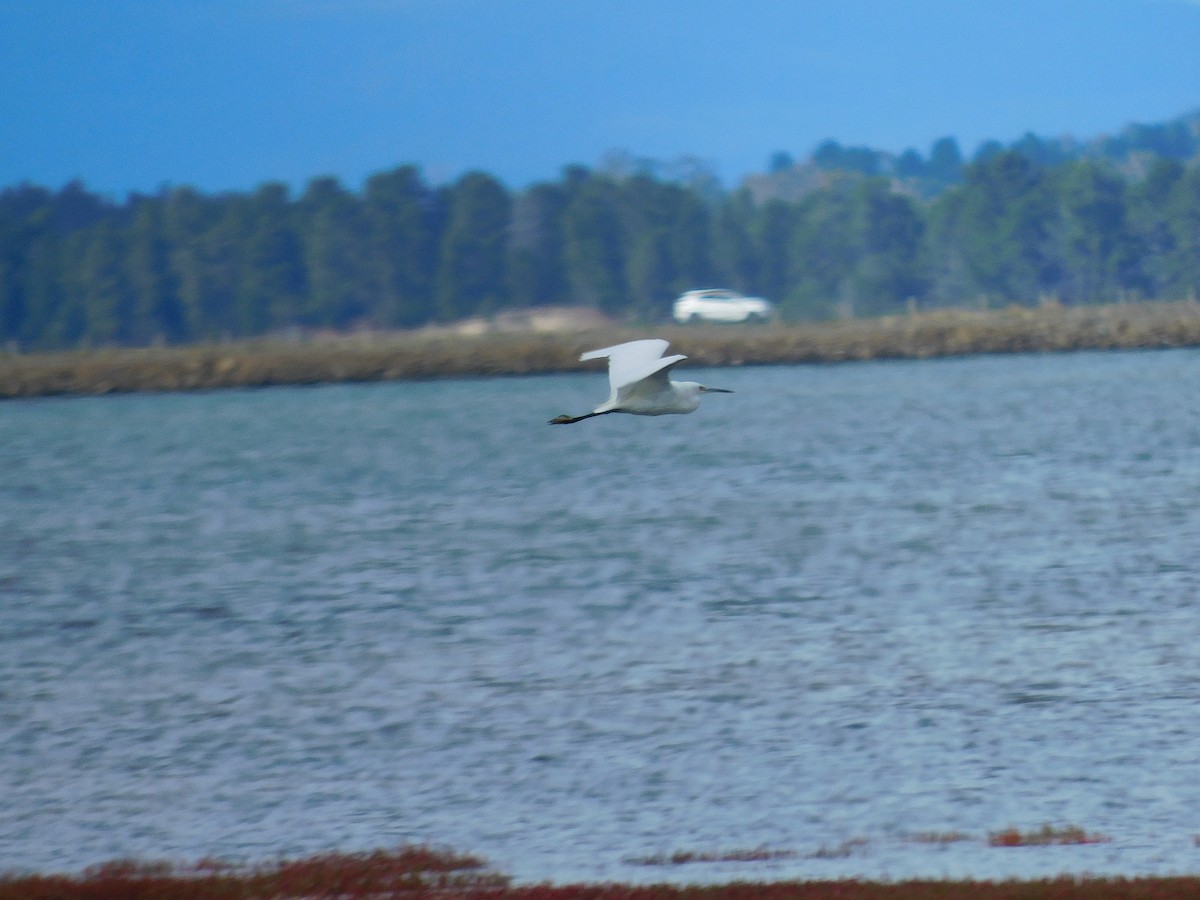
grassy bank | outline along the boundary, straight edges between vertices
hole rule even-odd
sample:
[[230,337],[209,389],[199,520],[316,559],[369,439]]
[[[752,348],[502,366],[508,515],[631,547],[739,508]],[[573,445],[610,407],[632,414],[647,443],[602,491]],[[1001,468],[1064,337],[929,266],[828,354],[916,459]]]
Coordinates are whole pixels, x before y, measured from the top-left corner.
[[193,390],[278,385],[528,374],[576,370],[580,351],[638,337],[666,337],[695,364],[723,366],[949,356],[970,354],[1200,346],[1200,303],[1146,304],[980,311],[953,310],[816,324],[743,327],[696,327],[662,326],[644,329],[607,328],[555,333],[504,333],[468,335],[410,333],[380,334],[301,341],[255,341],[175,348],[117,349],[46,354],[0,354],[0,399],[51,395]]
[[761,883],[742,882],[705,886],[596,884],[592,885],[513,885],[507,877],[488,871],[480,859],[410,846],[395,851],[358,854],[329,854],[255,867],[227,865],[210,859],[188,866],[113,862],[76,875],[0,876],[0,900],[265,900],[309,898],[436,900],[648,900],[874,900],[1046,900],[1180,900],[1200,896],[1200,877],[1075,878],[999,881],[914,880],[883,883],[852,880]]

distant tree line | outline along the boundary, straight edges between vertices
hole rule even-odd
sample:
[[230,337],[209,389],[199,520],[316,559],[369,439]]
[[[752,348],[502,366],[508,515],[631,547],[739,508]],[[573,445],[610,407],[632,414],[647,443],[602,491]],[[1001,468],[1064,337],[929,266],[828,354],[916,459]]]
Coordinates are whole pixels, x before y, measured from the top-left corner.
[[[0,348],[37,349],[204,341],[250,337],[296,329],[407,328],[520,308],[562,304],[592,307],[622,319],[649,322],[665,319],[679,291],[720,285],[771,298],[791,320],[889,313],[916,306],[1036,304],[1049,298],[1074,305],[1137,298],[1180,299],[1200,295],[1200,167],[1157,156],[1135,177],[1103,159],[1038,160],[1018,149],[997,149],[964,164],[953,145],[941,144],[928,158],[892,159],[886,168],[826,144],[813,156],[822,176],[798,197],[765,196],[744,187],[726,193],[637,171],[616,174],[571,167],[557,180],[514,192],[486,173],[472,172],[445,186],[431,186],[413,166],[373,175],[358,192],[331,178],[316,178],[296,197],[282,184],[265,184],[253,192],[206,195],[184,186],[112,203],[74,182],[57,191],[26,185],[0,191]],[[931,198],[906,186],[904,171],[953,179]],[[790,168],[790,160],[774,159],[775,174]]]
[[[1054,166],[1078,160],[1104,161],[1132,175],[1144,174],[1147,161],[1160,159],[1186,162],[1200,156],[1200,111],[1163,123],[1129,125],[1117,134],[1081,142],[1069,136],[1050,139],[1027,133],[1007,147],[995,140],[983,142],[974,153],[973,161],[982,161],[1008,150],[1016,150],[1032,162],[1045,166]],[[898,155],[868,147],[856,146],[846,147],[833,140],[824,141],[813,151],[811,164],[818,169],[852,171],[868,175],[888,175],[903,182],[907,189],[928,197],[960,182],[963,172],[964,160],[956,140],[950,136],[934,141],[927,159],[911,148]],[[794,166],[788,154],[776,154],[768,170],[774,174]]]

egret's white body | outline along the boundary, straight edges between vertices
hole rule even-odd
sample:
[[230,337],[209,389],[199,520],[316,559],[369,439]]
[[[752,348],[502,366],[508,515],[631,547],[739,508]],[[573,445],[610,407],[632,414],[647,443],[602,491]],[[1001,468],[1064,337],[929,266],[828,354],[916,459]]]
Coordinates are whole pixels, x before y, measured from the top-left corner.
[[550,424],[569,424],[595,416],[618,412],[639,415],[690,414],[698,408],[702,393],[733,393],[727,389],[712,388],[693,382],[671,382],[668,376],[670,369],[687,357],[679,354],[663,357],[670,342],[660,339],[643,339],[583,353],[580,361],[607,358],[610,387],[610,397],[590,413],[575,417],[562,415],[550,420]]

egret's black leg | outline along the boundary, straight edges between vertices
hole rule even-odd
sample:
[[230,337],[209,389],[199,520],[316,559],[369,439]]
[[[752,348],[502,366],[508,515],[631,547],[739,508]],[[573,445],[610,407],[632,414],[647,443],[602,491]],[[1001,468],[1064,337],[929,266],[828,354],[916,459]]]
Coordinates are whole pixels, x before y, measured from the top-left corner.
[[583,420],[589,418],[615,412],[617,410],[608,410],[603,412],[593,412],[574,417],[563,414],[558,416],[553,419],[549,420],[548,424],[572,424]]

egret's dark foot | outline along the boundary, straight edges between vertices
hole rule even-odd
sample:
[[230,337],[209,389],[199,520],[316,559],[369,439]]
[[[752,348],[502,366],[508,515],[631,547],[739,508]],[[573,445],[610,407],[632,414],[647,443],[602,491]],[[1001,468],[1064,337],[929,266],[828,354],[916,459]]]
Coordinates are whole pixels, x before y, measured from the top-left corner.
[[566,414],[562,414],[548,421],[548,424],[570,424],[578,420]]

